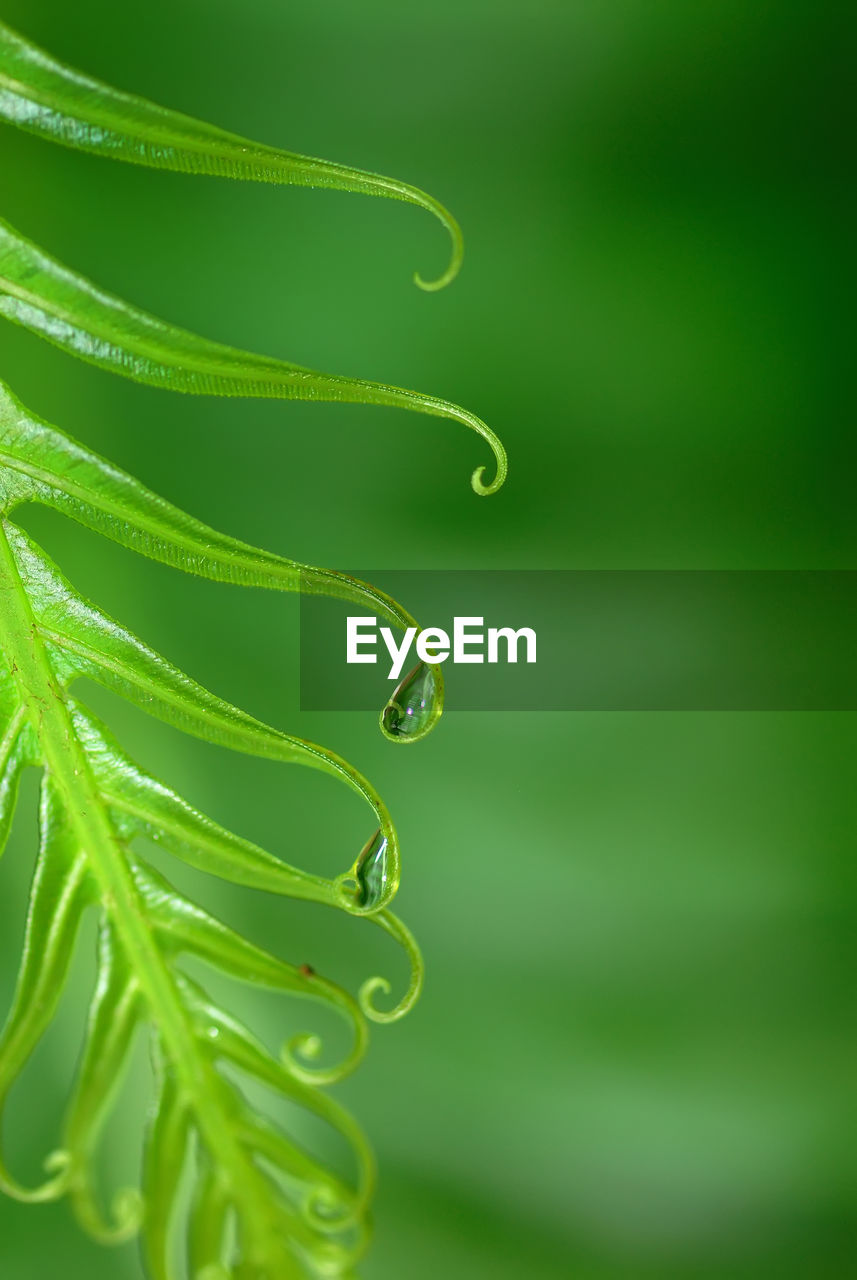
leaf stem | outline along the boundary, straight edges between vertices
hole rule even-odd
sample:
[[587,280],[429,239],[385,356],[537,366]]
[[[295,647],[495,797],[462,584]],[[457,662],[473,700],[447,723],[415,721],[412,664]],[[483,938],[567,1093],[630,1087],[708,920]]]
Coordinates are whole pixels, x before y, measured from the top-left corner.
[[152,1020],[169,1059],[185,1105],[193,1110],[200,1134],[239,1209],[246,1233],[247,1261],[284,1279],[302,1275],[297,1263],[280,1238],[274,1216],[265,1209],[272,1202],[264,1176],[233,1133],[226,1084],[199,1049],[190,1017],[185,1009],[175,981],[149,927],[135,882],[103,803],[85,751],[76,734],[66,693],[55,677],[46,645],[37,625],[10,546],[6,520],[0,523],[0,642],[29,717],[39,735],[46,766],[59,793],[99,887],[100,898],[151,1011]]

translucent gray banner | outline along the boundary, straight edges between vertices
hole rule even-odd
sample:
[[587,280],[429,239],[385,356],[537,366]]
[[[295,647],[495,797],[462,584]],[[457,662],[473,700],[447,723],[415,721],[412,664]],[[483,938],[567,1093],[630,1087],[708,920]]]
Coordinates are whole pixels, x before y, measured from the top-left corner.
[[[423,627],[447,632],[451,654],[442,664],[449,710],[616,710],[797,711],[857,710],[857,571],[393,571],[356,572],[352,574],[396,599]],[[321,597],[316,577],[301,596],[301,705],[304,710],[377,710],[419,660],[414,639],[397,674],[390,650],[400,648],[406,633],[366,605]],[[483,661],[454,661],[455,618],[470,638],[458,655]],[[504,630],[533,632],[516,637],[517,662],[508,661],[510,636]],[[365,661],[348,663],[349,618],[364,620],[351,623],[352,652]]]

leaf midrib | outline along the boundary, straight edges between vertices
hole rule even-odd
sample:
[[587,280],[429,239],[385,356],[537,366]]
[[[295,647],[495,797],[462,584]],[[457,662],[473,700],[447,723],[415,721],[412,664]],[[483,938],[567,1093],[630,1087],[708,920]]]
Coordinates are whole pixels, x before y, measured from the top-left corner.
[[22,707],[15,712],[10,721],[6,732],[0,744],[0,779],[4,776],[6,768],[26,719],[26,710]]
[[[247,139],[217,126],[206,126],[211,132],[199,138],[178,135],[172,126],[148,120],[134,123],[146,133],[145,141],[170,148],[178,159],[183,152],[210,159],[227,159],[236,165],[250,167],[253,162],[270,163],[272,172],[287,180],[283,184],[253,172],[252,179],[275,185],[315,185],[314,180],[329,179],[318,184],[349,191],[355,188],[416,205],[437,216],[443,224],[437,201],[418,188],[370,170],[364,170],[285,150]],[[78,104],[64,102],[61,95],[41,86],[37,87],[0,72],[0,88],[26,101],[47,109],[63,120],[85,125],[94,123],[124,143],[123,126],[94,99],[87,104],[89,120],[78,114]],[[87,78],[87,86],[94,92],[107,93],[132,110],[146,110],[171,116],[193,130],[205,126],[195,118]],[[126,159],[146,167],[171,168],[135,154]],[[97,144],[77,143],[83,149],[99,153]],[[222,148],[227,156],[219,156],[215,148]]]
[[98,884],[101,907],[110,916],[129,965],[149,1005],[151,1015],[181,1084],[185,1105],[192,1108],[203,1140],[228,1178],[234,1200],[241,1205],[241,1216],[262,1259],[272,1245],[295,1276],[300,1276],[263,1207],[271,1197],[261,1171],[232,1135],[228,1108],[219,1102],[226,1084],[199,1049],[192,1022],[182,1002],[172,974],[149,929],[144,906],[107,815],[85,748],[78,738],[64,693],[53,673],[48,653],[25,589],[2,521],[0,525],[0,591],[4,605],[0,611],[0,630],[26,714],[36,730],[44,760],[88,858],[89,866]]
[[[64,476],[64,484],[60,486],[54,473],[0,450],[0,465],[37,481],[52,490],[76,499],[114,519],[119,523],[127,519],[127,511],[102,494],[95,495],[92,490]],[[262,573],[261,561],[265,570],[275,577],[278,568],[284,579],[290,571],[296,574],[309,571],[304,565],[277,557],[268,558],[246,543],[241,549],[241,554],[221,551],[208,545],[205,554],[218,563]],[[140,529],[166,548],[170,543],[166,540],[162,530],[138,508],[135,514]],[[190,555],[201,554],[194,544],[183,539],[174,530],[172,545],[180,547]],[[177,516],[180,512],[164,501],[163,506]]]

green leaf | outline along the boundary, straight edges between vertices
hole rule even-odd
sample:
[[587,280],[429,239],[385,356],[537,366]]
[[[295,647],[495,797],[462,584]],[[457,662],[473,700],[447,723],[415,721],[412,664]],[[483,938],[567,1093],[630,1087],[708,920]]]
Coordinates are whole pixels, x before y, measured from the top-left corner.
[[[47,1156],[42,1186],[23,1187],[0,1157],[0,1188],[22,1200],[41,1201],[68,1194],[83,1228],[103,1243],[121,1241],[142,1228],[151,1280],[171,1280],[178,1182],[188,1168],[196,1186],[186,1232],[193,1266],[210,1280],[271,1280],[308,1274],[347,1275],[366,1247],[375,1164],[359,1126],[321,1090],[353,1069],[366,1051],[366,1016],[383,1023],[402,1015],[419,995],[423,970],[414,939],[386,907],[399,884],[399,841],[388,811],[368,781],[330,751],[266,725],[206,690],[74,591],[45,553],[8,518],[13,507],[27,500],[45,501],[130,547],[208,576],[294,589],[296,566],[211,532],[31,416],[5,390],[0,396],[0,650],[0,837],[8,831],[24,766],[43,769],[39,852],[15,1001],[0,1040],[0,1110],[57,1011],[84,912],[95,911],[100,921],[98,970],[81,1061],[60,1148]],[[142,709],[205,740],[273,760],[318,768],[349,786],[369,804],[387,847],[386,873],[379,897],[364,904],[358,891],[359,856],[334,880],[296,867],[215,823],[133,762],[72,688],[82,677],[97,680]],[[391,989],[383,977],[367,979],[357,999],[307,966],[292,964],[260,948],[190,901],[148,863],[140,841],[149,841],[200,870],[245,886],[329,905],[374,922],[402,946],[411,963],[411,982],[397,1005],[386,1011],[375,1008],[374,997]],[[231,978],[320,1005],[340,1015],[351,1032],[351,1047],[331,1060],[315,1030],[292,1033],[277,1058],[184,972],[187,958],[218,968]],[[98,1185],[98,1146],[137,1034],[147,1027],[158,1068],[158,1096],[149,1128],[141,1189],[119,1189],[104,1209]],[[355,1176],[347,1182],[246,1101],[237,1076],[255,1080],[331,1126],[351,1155]],[[317,586],[363,598],[372,588],[322,573]],[[391,601],[392,616],[407,616]]]
[[142,383],[189,394],[326,401],[397,407],[457,421],[480,435],[495,453],[496,473],[490,484],[483,481],[485,467],[475,469],[470,483],[481,496],[497,492],[508,473],[505,451],[497,435],[479,418],[459,406],[433,396],[367,380],[320,373],[285,361],[259,356],[210,341],[140,311],[67,268],[0,219],[0,314],[87,362]]
[[448,267],[438,280],[427,282],[415,274],[416,284],[428,291],[440,290],[457,276],[463,256],[463,241],[458,223],[440,203],[421,190],[396,179],[259,144],[113,88],[63,64],[0,21],[0,118],[32,133],[76,149],[149,167],[268,183],[321,187],[391,198],[420,206],[437,217],[451,236],[452,252]]
[[[371,1152],[357,1124],[322,1090],[353,1068],[366,1050],[366,1017],[382,1023],[401,1017],[419,996],[424,971],[410,931],[388,909],[400,881],[400,845],[388,811],[369,781],[332,752],[274,728],[209,692],[76,592],[52,562],[9,518],[20,503],[42,502],[143,555],[217,581],[331,595],[370,609],[403,628],[417,626],[396,601],[346,575],[302,565],[220,534],[161,499],[104,460],[28,413],[0,382],[0,854],[5,846],[24,767],[41,768],[40,843],[15,999],[0,1041],[0,1111],[55,1014],[85,912],[99,916],[98,968],[83,1050],[59,1150],[47,1155],[43,1185],[23,1187],[0,1156],[0,1187],[23,1200],[45,1200],[68,1194],[83,1228],[107,1244],[141,1231],[150,1280],[173,1280],[181,1181],[193,1182],[185,1233],[191,1280],[287,1280],[308,1275],[348,1277],[366,1248],[375,1171]],[[488,442],[497,463],[490,484],[479,467],[471,479],[477,494],[495,493],[507,475],[504,447],[482,420],[448,401],[380,383],[319,372],[203,339],[140,311],[72,272],[0,220],[0,313],[81,359],[141,382],[186,393],[349,402],[403,408],[461,422]],[[427,290],[452,281],[462,262],[461,230],[446,209],[417,188],[382,176],[257,144],[110,88],[63,65],[0,22],[0,120],[79,150],[157,168],[265,182],[329,187],[408,201],[438,216],[453,240],[449,267]],[[346,871],[331,879],[298,867],[219,825],[132,762],[102,722],[78,699],[80,678],[98,681],[138,707],[208,742],[281,762],[308,764],[345,783],[373,808],[375,830]],[[200,870],[246,887],[321,903],[375,923],[402,947],[412,969],[405,994],[391,1007],[379,1010],[374,1000],[392,991],[384,977],[366,979],[356,998],[309,968],[269,954],[179,893],[145,858],[145,841]],[[187,958],[339,1014],[352,1034],[349,1048],[330,1059],[314,1029],[291,1034],[277,1057],[184,971]],[[146,1139],[142,1186],[115,1191],[105,1211],[98,1185],[98,1148],[136,1039],[144,1032],[150,1038],[157,1088]],[[242,1084],[249,1079],[327,1124],[351,1153],[353,1177],[343,1178],[245,1098]],[[420,690],[421,713],[414,732],[395,733],[403,707],[390,703],[381,716],[381,729],[395,741],[415,742],[434,726],[443,708],[442,670],[422,667],[396,690],[403,704]]]
[[[53,508],[138,553],[198,576],[241,585],[330,596],[367,608],[404,630],[418,624],[396,601],[376,588],[340,572],[304,565],[233,539],[200,522],[145,488],[141,483],[30,413],[0,380],[0,506],[10,513],[22,502],[33,501]],[[444,694],[442,667],[433,665],[434,693],[432,714],[420,731],[406,738],[389,733],[383,711],[379,720],[387,739],[397,742],[417,741],[430,732],[442,714]],[[0,747],[0,786],[3,775]]]

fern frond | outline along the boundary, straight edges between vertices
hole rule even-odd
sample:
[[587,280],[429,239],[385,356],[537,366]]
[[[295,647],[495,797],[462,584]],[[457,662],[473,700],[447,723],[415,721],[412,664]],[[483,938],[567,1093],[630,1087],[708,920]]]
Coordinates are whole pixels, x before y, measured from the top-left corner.
[[495,456],[495,479],[485,484],[483,466],[474,471],[471,481],[475,493],[488,496],[503,485],[507,471],[506,451],[496,434],[479,418],[459,406],[436,397],[372,381],[321,373],[278,359],[264,357],[207,340],[135,308],[67,268],[0,219],[0,314],[87,362],[147,385],[189,394],[357,403],[402,408],[460,422],[485,440]]
[[[385,592],[343,573],[300,564],[219,533],[145,488],[141,483],[29,412],[0,380],[0,509],[10,512],[27,500],[54,508],[88,528],[150,558],[190,573],[217,581],[338,598],[371,610],[404,630],[418,625],[408,612]],[[381,727],[386,736],[396,742],[417,741],[431,731],[442,713],[444,697],[442,667],[430,666],[431,702],[429,714],[420,718],[418,729],[406,736],[391,729],[386,709],[381,714]]]
[[[41,766],[40,846],[15,1000],[0,1042],[0,1109],[55,1014],[85,911],[100,916],[98,973],[83,1056],[60,1148],[46,1159],[47,1178],[39,1188],[23,1187],[0,1157],[0,1188],[21,1199],[38,1202],[68,1193],[83,1227],[102,1242],[123,1240],[142,1226],[152,1280],[170,1280],[175,1191],[185,1165],[193,1168],[197,1190],[188,1231],[195,1275],[273,1280],[310,1273],[345,1275],[368,1239],[367,1208],[375,1176],[371,1154],[358,1126],[320,1090],[354,1068],[366,1048],[366,1016],[382,1022],[402,1015],[418,996],[422,978],[420,955],[408,930],[386,908],[399,884],[399,843],[389,814],[369,782],[333,753],[265,725],[205,690],[76,593],[45,553],[8,518],[9,509],[26,498],[39,497],[95,526],[107,518],[119,529],[122,495],[134,520],[147,515],[148,541],[127,530],[118,540],[191,569],[200,567],[187,550],[199,533],[192,522],[124,477],[31,418],[7,396],[2,431],[4,514],[0,528],[0,641],[6,665],[0,680],[0,837],[8,832],[23,767]],[[100,721],[70,691],[80,676],[97,680],[141,708],[203,739],[271,759],[319,768],[344,782],[371,805],[379,831],[346,872],[331,880],[290,865],[216,824],[132,762]],[[374,921],[404,947],[413,969],[408,990],[393,1010],[377,1010],[373,998],[391,988],[384,978],[368,979],[357,1000],[307,967],[291,965],[259,948],[191,902],[150,865],[136,846],[146,838],[189,864],[235,883],[326,904]],[[352,1032],[352,1047],[336,1062],[318,1065],[321,1043],[315,1034],[292,1035],[277,1058],[211,1000],[181,967],[188,955],[247,983],[314,1000],[342,1015]],[[95,1181],[98,1142],[139,1026],[149,1026],[157,1068],[158,1094],[147,1139],[142,1190],[120,1190],[106,1214]],[[346,1184],[278,1127],[253,1111],[232,1078],[237,1070],[331,1125],[351,1151],[356,1175]],[[242,566],[278,582],[281,568],[242,549]],[[209,568],[228,565],[230,540],[221,539]]]
[[329,188],[396,199],[422,207],[438,218],[451,237],[452,251],[448,267],[436,281],[426,281],[417,273],[414,281],[426,291],[440,290],[457,276],[463,256],[463,240],[458,223],[438,201],[416,187],[382,175],[265,146],[113,88],[61,63],[0,21],[0,118],[32,133],[73,148],[148,167],[268,183]]
[[[409,1009],[421,991],[423,964],[412,934],[388,909],[399,885],[400,845],[388,811],[369,781],[334,753],[271,727],[206,690],[81,596],[10,516],[21,502],[40,502],[146,556],[216,581],[335,595],[407,628],[417,626],[395,600],[348,576],[299,564],[218,533],[172,506],[96,455],[28,413],[0,381],[0,852],[4,849],[25,767],[41,769],[40,838],[16,993],[0,1042],[0,1111],[56,1014],[84,914],[98,915],[98,964],[83,1050],[58,1149],[47,1156],[43,1184],[26,1188],[10,1171],[0,1149],[0,1188],[25,1201],[69,1196],[83,1228],[107,1244],[142,1231],[149,1280],[177,1280],[173,1260],[179,1186],[192,1182],[185,1232],[190,1280],[288,1280],[309,1275],[349,1277],[368,1240],[368,1207],[375,1176],[372,1154],[357,1124],[322,1090],[352,1069],[366,1050],[367,1020],[392,1021]],[[365,403],[404,408],[461,422],[488,442],[497,464],[490,484],[479,467],[471,479],[477,494],[495,493],[507,476],[504,446],[482,420],[448,401],[377,382],[325,374],[205,340],[136,309],[73,272],[0,220],[0,314],[94,365],[148,384],[185,393]],[[453,240],[449,267],[430,289],[449,283],[460,267],[462,247],[459,226],[443,206],[415,187],[385,177],[256,144],[116,90],[69,69],[0,22],[0,120],[73,148],[156,168],[274,183],[323,186],[408,201],[438,216]],[[144,711],[209,742],[276,761],[308,765],[341,780],[372,807],[375,829],[347,870],[331,879],[295,866],[220,826],[131,760],[98,717],[77,698],[80,677],[99,682]],[[311,970],[263,951],[180,893],[144,856],[145,841],[199,870],[246,887],[324,904],[376,923],[402,947],[410,963],[409,987],[393,1007],[376,1007],[392,988],[382,976],[367,979],[355,997]],[[225,1011],[185,969],[188,958],[247,983],[308,1000],[341,1016],[351,1034],[350,1049],[330,1058],[316,1032],[291,1033],[277,1055]],[[146,1137],[141,1186],[118,1190],[105,1207],[96,1172],[100,1139],[140,1029],[149,1034],[156,1087]],[[381,715],[381,730],[395,741],[416,741],[433,727],[444,705],[441,669],[422,664],[404,679]],[[334,1130],[351,1156],[352,1176],[339,1175],[245,1097],[244,1084],[253,1082]]]

